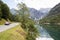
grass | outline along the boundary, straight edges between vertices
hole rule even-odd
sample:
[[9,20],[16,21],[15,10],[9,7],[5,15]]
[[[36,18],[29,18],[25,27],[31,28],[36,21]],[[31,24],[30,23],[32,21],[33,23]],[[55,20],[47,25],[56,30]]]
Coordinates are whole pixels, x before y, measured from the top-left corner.
[[0,21],[0,25],[3,25],[6,21],[7,20],[1,19]]
[[[4,25],[6,21],[5,19],[1,19],[0,21],[0,25]],[[8,19],[7,18],[8,22],[13,23]]]
[[0,40],[26,40],[26,32],[19,26],[21,25],[17,25],[17,26],[13,28],[0,33]]

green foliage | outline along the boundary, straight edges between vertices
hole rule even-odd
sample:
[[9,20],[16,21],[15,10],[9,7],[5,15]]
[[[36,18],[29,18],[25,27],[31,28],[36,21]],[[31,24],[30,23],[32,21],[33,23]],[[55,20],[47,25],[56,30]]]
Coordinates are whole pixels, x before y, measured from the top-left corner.
[[7,4],[4,3],[0,0],[0,18],[3,18],[7,20],[7,19],[11,19],[11,15],[13,14],[10,13],[9,6],[8,8]]
[[10,11],[7,5],[5,4],[3,4],[2,7],[2,14],[3,14],[2,18],[6,19],[9,18],[10,14]]
[[9,8],[6,4],[1,1],[0,2],[0,15],[1,13],[0,18],[3,18],[7,20],[8,19],[12,20],[16,22],[20,22],[21,24],[21,28],[22,26],[23,30],[24,28],[27,33],[26,39],[29,40],[35,40],[36,36],[37,38],[38,32],[37,30],[34,26],[34,21],[33,20],[29,18],[29,12],[28,8],[24,3],[18,4],[18,6],[19,10],[20,10],[18,14],[14,15],[11,14]]
[[19,20],[21,20],[20,23],[21,21],[21,26],[24,30],[25,28],[26,33],[27,31],[27,35],[26,39],[29,40],[35,40],[36,36],[37,38],[38,32],[37,30],[34,26],[34,21],[33,20],[29,18],[29,11],[27,7],[24,3],[20,3],[22,4],[18,4],[18,8],[20,9],[19,14],[20,18],[19,16]]
[[27,6],[23,3],[19,4],[18,3],[18,7],[19,9],[18,14],[12,15],[12,20],[16,22],[20,22],[21,23],[21,27],[27,32],[26,39],[27,40],[35,40],[36,36],[37,38],[38,32],[37,30],[34,26],[34,21],[33,20],[29,18],[29,12]]
[[29,25],[28,29],[29,27],[28,32],[27,40],[35,40],[38,35],[37,36],[38,32],[37,29],[33,26],[35,25],[30,24],[32,25]]
[[[1,8],[1,5],[0,6],[0,20],[2,16]],[[0,3],[1,4],[1,0]]]
[[0,6],[0,20],[2,16],[1,8]]
[[0,21],[0,25],[4,25],[6,21],[5,19],[1,19]]

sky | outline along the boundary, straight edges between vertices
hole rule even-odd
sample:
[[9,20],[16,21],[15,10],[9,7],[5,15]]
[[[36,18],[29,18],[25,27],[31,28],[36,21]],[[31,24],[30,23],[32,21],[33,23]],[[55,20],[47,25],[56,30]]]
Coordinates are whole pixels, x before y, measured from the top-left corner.
[[4,2],[10,7],[10,9],[14,8],[17,9],[17,4],[23,2],[28,6],[26,7],[34,8],[38,10],[41,8],[53,8],[56,4],[60,3],[60,0],[1,0]]

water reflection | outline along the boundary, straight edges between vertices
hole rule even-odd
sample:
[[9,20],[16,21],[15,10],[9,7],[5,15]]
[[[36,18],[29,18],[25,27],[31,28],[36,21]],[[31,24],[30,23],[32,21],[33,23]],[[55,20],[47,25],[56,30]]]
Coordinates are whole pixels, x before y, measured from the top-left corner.
[[60,25],[56,25],[52,24],[54,25],[51,24],[49,25],[41,25],[42,27],[46,29],[52,38],[54,38],[54,40],[60,40]]
[[36,38],[36,40],[53,40],[55,39],[44,37],[40,37]]
[[40,36],[35,39],[38,40],[54,40],[49,34],[46,30],[47,29],[45,29],[41,26],[40,25],[36,25],[36,27],[37,27],[40,34]]

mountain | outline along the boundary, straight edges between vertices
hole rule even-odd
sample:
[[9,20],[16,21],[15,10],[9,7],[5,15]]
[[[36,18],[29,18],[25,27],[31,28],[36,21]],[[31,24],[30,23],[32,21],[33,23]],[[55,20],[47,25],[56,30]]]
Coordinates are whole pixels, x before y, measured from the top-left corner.
[[48,13],[51,9],[52,8],[40,8],[40,11],[44,13]]
[[[44,28],[46,28],[49,32],[52,38],[55,40],[60,40],[60,32],[59,31],[60,31],[60,3],[59,3],[56,5],[50,10],[49,14],[45,17],[43,19],[40,20],[40,22],[39,22],[40,24],[47,24],[47,25],[43,26]],[[49,24],[49,25],[48,25]]]
[[19,13],[17,12],[19,11],[13,8],[9,10],[11,11],[10,12],[15,15],[15,14]]
[[48,16],[52,16],[58,14],[60,14],[60,3],[59,3],[51,9],[48,15]]
[[[38,20],[42,18],[46,15],[47,15],[50,9],[51,8],[42,8],[39,10],[37,10],[33,8],[29,8],[30,15],[30,19],[31,18],[35,20],[38,19]],[[13,9],[10,10],[12,14],[14,14],[18,13],[19,10]]]
[[40,23],[47,23],[45,22],[50,23],[60,23],[60,3],[59,3],[50,10],[48,15],[44,18],[40,20]]
[[39,13],[42,12],[41,17],[43,18],[48,14],[51,9],[52,8],[40,8]]
[[50,10],[52,8],[42,8],[39,10],[33,9],[35,8],[30,8],[30,10],[29,10],[32,18],[40,19],[46,16]]
[[33,19],[40,19],[41,18],[41,14],[42,14],[44,13],[40,12],[37,10],[33,8],[29,8],[30,13],[30,17]]

